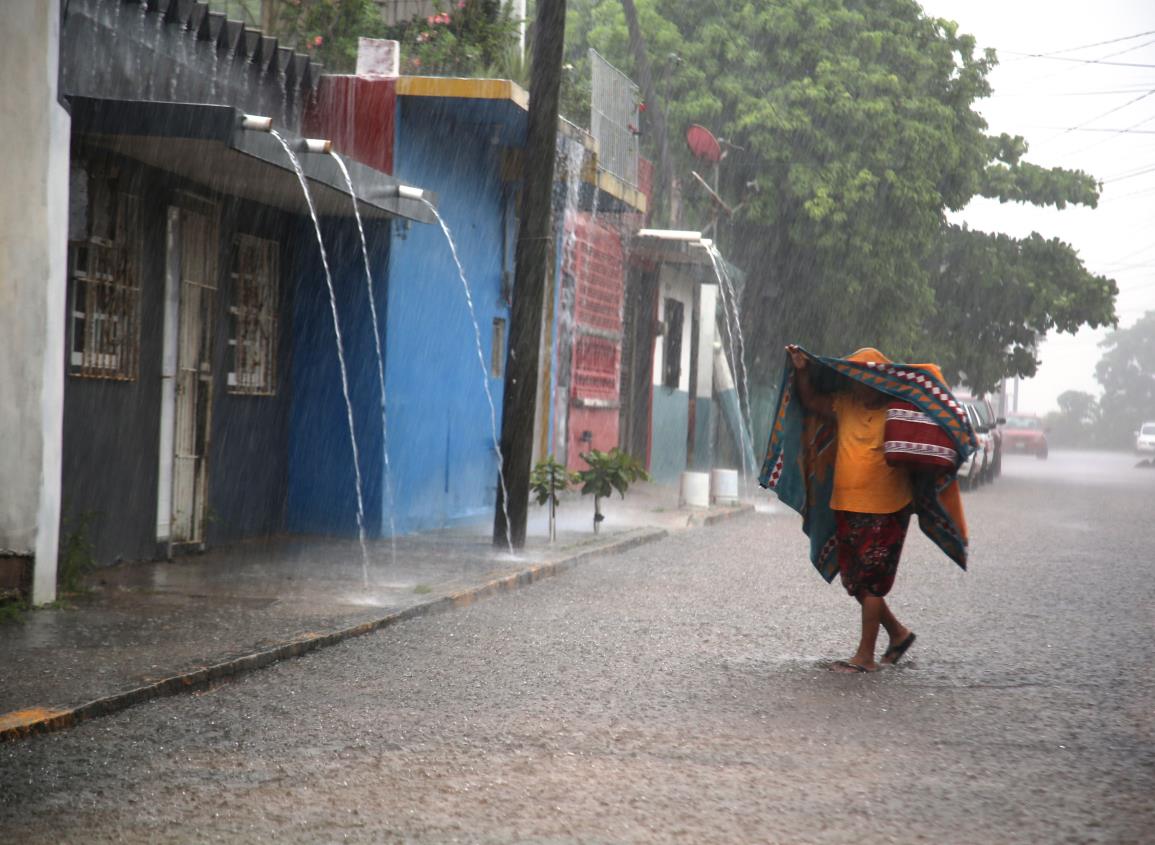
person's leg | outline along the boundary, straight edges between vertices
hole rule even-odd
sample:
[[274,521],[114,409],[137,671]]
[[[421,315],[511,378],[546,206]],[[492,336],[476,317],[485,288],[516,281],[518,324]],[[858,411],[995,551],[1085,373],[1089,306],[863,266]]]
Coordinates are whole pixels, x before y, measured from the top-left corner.
[[878,633],[885,605],[885,601],[879,597],[864,593],[856,597],[861,605],[861,632],[859,645],[853,656],[846,662],[849,666],[837,664],[835,668],[850,671],[856,671],[855,666],[869,671],[879,668],[874,658]]
[[[876,669],[878,664],[874,660],[879,627],[886,629],[889,640],[888,654],[884,658],[883,663],[893,663],[902,654],[892,655],[891,650],[912,636],[911,631],[897,619],[883,598],[893,585],[909,518],[909,511],[891,515],[838,514],[839,561],[843,584],[861,605],[861,633],[858,648],[849,661],[840,661],[833,666],[834,670],[851,672]],[[879,548],[885,549],[885,554],[877,554]]]
[[[888,650],[906,641],[912,632],[896,618],[884,599],[878,598],[881,605],[880,621],[881,627],[885,629],[889,637]],[[895,662],[884,655],[881,663],[890,663]]]

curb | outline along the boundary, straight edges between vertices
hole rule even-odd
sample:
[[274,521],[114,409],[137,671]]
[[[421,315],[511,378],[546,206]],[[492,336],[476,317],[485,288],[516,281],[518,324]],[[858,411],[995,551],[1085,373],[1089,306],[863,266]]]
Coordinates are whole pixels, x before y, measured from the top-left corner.
[[743,504],[713,513],[707,514],[703,516],[695,516],[691,518],[691,524],[696,527],[699,526],[710,526],[742,516],[754,513],[756,508],[751,504]]
[[0,714],[0,742],[16,740],[32,735],[67,729],[83,721],[111,714],[150,700],[203,689],[220,680],[230,678],[349,639],[365,635],[411,619],[432,615],[470,606],[482,599],[521,588],[544,578],[560,574],[595,557],[618,554],[665,537],[668,532],[664,529],[641,529],[619,540],[582,550],[553,561],[547,561],[490,581],[431,599],[423,603],[348,627],[326,632],[310,633],[267,649],[174,675],[155,682],[97,699],[72,708],[54,709],[37,707]]

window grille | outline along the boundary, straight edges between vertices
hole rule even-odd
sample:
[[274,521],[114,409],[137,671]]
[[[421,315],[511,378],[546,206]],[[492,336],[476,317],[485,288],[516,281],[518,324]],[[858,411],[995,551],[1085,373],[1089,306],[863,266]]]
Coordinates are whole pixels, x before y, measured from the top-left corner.
[[231,358],[228,377],[229,393],[272,396],[276,394],[276,353],[278,284],[277,242],[239,233],[234,240],[232,256],[229,354]]
[[591,133],[598,142],[600,166],[632,187],[638,186],[639,132],[639,90],[636,84],[591,48],[589,54],[591,70]]
[[681,301],[668,297],[665,301],[665,317],[663,367],[663,385],[668,388],[676,389],[680,386],[682,349],[684,317],[684,307]]
[[105,174],[91,177],[88,187],[87,237],[69,243],[69,272],[71,280],[71,320],[70,371],[73,376],[128,381],[137,379],[139,358],[139,308],[140,292],[134,243],[140,228],[137,197],[115,191],[114,181]]

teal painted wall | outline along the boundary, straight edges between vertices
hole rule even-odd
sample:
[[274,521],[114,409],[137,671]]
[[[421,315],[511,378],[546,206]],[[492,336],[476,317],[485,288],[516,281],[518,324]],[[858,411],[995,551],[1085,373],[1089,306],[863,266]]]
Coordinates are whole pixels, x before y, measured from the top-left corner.
[[714,467],[714,452],[713,448],[715,440],[714,429],[715,425],[713,403],[709,397],[696,397],[695,418],[694,445],[691,469],[698,471],[708,471]]
[[656,482],[663,483],[678,483],[682,472],[686,469],[687,455],[686,447],[689,411],[689,396],[688,392],[655,385],[653,389],[650,472]]

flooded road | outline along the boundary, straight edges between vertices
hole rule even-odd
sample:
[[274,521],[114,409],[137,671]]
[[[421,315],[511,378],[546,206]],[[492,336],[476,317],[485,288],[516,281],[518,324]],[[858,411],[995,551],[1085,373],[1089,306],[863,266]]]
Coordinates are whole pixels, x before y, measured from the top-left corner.
[[965,574],[913,529],[892,597],[895,610],[919,638],[900,667],[860,677],[830,673],[825,664],[850,654],[857,638],[857,605],[810,568],[797,516],[762,513],[676,536],[449,615],[419,619],[254,674],[201,694],[157,701],[62,732],[0,747],[0,840],[16,842],[670,842],[897,843],[1144,842],[1155,827],[1155,562],[1155,469],[1139,469],[1128,455],[1053,452],[1048,461],[1008,456],[1001,480],[964,496],[973,541],[970,571]]

